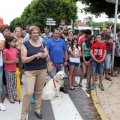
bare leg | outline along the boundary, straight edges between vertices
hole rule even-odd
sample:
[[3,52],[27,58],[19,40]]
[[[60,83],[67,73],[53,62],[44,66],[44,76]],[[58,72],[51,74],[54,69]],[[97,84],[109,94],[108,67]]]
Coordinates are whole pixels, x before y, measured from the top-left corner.
[[72,85],[72,75],[73,77],[74,66],[70,66],[69,69],[69,86],[71,89]]
[[84,62],[82,62],[82,72],[80,76],[80,83],[78,84],[81,84],[82,80],[83,80],[86,73],[86,66]]
[[72,81],[72,86],[76,85],[75,84],[75,79],[78,68],[75,67],[73,72]]

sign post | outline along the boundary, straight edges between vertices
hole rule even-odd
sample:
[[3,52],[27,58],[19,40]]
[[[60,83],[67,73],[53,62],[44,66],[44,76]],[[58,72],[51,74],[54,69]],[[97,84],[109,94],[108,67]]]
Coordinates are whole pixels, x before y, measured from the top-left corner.
[[56,25],[56,21],[53,20],[53,18],[47,18],[46,25],[49,25],[50,31],[51,33],[51,26],[52,26]]

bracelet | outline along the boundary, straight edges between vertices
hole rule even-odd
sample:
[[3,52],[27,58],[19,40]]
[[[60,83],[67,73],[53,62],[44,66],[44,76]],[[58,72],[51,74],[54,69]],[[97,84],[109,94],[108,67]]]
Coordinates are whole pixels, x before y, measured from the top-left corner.
[[63,61],[66,62],[68,62],[68,60]]

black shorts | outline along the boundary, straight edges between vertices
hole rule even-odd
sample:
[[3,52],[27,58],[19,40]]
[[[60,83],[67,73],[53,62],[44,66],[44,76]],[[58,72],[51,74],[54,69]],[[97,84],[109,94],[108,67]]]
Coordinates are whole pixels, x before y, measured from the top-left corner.
[[[89,61],[91,58],[91,56],[87,56],[89,57],[85,57],[85,61]],[[80,59],[81,62],[84,62],[82,56]]]
[[120,67],[120,57],[115,56],[114,65],[116,67]]

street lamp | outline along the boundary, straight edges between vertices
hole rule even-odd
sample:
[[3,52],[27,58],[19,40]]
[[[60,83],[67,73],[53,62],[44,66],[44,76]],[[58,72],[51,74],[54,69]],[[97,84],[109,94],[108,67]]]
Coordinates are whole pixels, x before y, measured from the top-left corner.
[[[114,26],[114,40],[113,44],[112,57],[112,61],[111,72],[113,76],[114,64],[114,59],[115,47],[116,33],[116,28],[117,18],[118,4],[118,0],[104,0],[107,2],[114,3],[115,5],[115,13]],[[119,0],[119,4],[120,4],[120,0]]]

